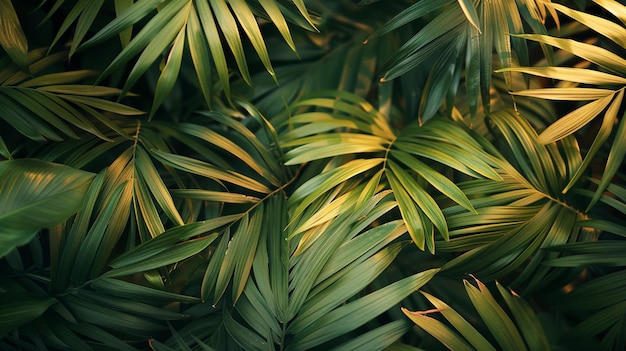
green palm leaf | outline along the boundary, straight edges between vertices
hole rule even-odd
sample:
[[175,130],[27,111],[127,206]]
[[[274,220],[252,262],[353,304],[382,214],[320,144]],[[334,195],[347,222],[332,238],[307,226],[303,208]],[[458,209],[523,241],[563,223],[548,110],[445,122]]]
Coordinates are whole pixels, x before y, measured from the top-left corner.
[[[501,285],[497,284],[498,289],[511,312],[507,313],[498,303],[487,287],[481,282],[476,280],[478,288],[464,280],[466,291],[473,305],[498,345],[499,350],[549,350],[550,346],[537,318],[529,305],[513,292],[506,291]],[[492,343],[484,337],[460,314],[442,301],[427,293],[423,293],[437,309],[413,312],[403,308],[403,312],[421,328],[452,350],[496,350]],[[428,316],[434,313],[441,313],[450,326],[439,320]],[[451,327],[458,331],[458,335]]]
[[78,210],[84,198],[84,194],[93,179],[93,174],[62,165],[50,163],[35,159],[22,159],[18,160],[8,160],[0,162],[0,220],[2,247],[0,251],[0,257],[4,256],[16,247],[26,244],[37,234],[40,229],[53,226],[63,221]]
[[3,15],[0,18],[0,44],[15,64],[23,71],[28,73],[29,71],[27,54],[28,52],[28,42],[22,28],[18,17],[12,4],[11,0],[2,0],[0,3],[0,11]]
[[[299,18],[282,6],[277,6],[276,2],[267,0],[262,2],[262,11],[244,1],[207,0],[195,1],[182,0],[169,2],[160,8],[156,15],[151,15],[160,5],[159,1],[143,0],[130,5],[106,26],[98,31],[93,37],[81,44],[84,33],[93,23],[92,15],[98,11],[97,7],[82,10],[80,6],[75,6],[76,15],[68,17],[57,38],[69,27],[79,13],[81,17],[77,24],[75,40],[71,48],[71,53],[99,44],[148,17],[148,21],[143,27],[128,43],[101,75],[101,79],[120,69],[125,64],[141,52],[125,84],[124,92],[128,91],[165,50],[171,47],[168,62],[160,75],[150,116],[155,112],[170,91],[178,76],[184,43],[188,42],[202,91],[207,102],[211,101],[212,89],[204,60],[208,59],[210,53],[221,82],[228,95],[230,91],[228,68],[221,40],[226,42],[234,56],[235,61],[244,80],[251,82],[241,34],[239,28],[243,30],[269,73],[274,77],[274,73],[266,46],[255,16],[260,15],[268,16],[277,26],[290,47],[296,50],[285,19],[297,22]],[[294,2],[310,29],[313,23],[301,1]],[[158,36],[160,40],[152,40]]]

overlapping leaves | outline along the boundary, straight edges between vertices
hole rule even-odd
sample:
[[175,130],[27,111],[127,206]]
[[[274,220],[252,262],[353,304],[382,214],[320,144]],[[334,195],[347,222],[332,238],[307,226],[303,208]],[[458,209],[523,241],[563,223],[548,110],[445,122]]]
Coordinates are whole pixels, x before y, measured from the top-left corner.
[[[465,290],[478,314],[489,332],[479,331],[475,328],[475,321],[470,322],[447,304],[434,296],[424,292],[421,293],[434,305],[435,309],[431,310],[411,312],[403,307],[403,312],[419,327],[434,337],[450,350],[550,350],[550,345],[537,317],[529,304],[522,299],[514,291],[509,291],[496,282],[497,288],[510,312],[506,311],[497,301],[486,286],[480,281],[476,280],[477,287],[464,279]],[[441,315],[445,319],[446,323],[429,316],[436,313]]]
[[[78,139],[80,132],[85,131],[104,140],[111,140],[105,135],[111,130],[123,136],[128,137],[110,118],[110,114],[129,116],[140,115],[144,113],[129,106],[108,100],[105,98],[119,95],[121,90],[115,88],[82,84],[84,80],[94,76],[95,71],[83,70],[41,74],[45,70],[67,58],[67,52],[59,52],[47,55],[45,47],[28,52],[29,74],[21,70],[6,57],[0,64],[0,101],[4,110],[0,117],[21,134],[31,139],[39,141],[50,140],[59,141],[68,138]],[[12,157],[0,138],[6,157]]]
[[[479,144],[472,141],[462,129],[453,123],[444,119],[433,120],[422,126],[410,126],[399,132],[393,130],[385,116],[365,101],[348,94],[340,94],[338,100],[327,95],[314,96],[295,104],[294,114],[288,118],[289,131],[283,134],[281,146],[292,148],[285,155],[287,165],[308,162],[332,158],[321,174],[308,180],[296,190],[290,200],[295,206],[294,218],[299,218],[314,200],[354,177],[365,179],[372,177],[376,183],[384,184],[391,189],[413,240],[418,247],[434,251],[435,229],[444,239],[448,239],[448,226],[440,206],[426,189],[432,187],[467,210],[475,211],[465,194],[451,181],[430,165],[430,161],[435,161],[473,177],[496,179],[501,178],[493,169],[486,152]],[[354,160],[351,155],[359,155]]]
[[[470,114],[475,115],[481,99],[485,111],[489,114],[491,77],[494,66],[512,67],[514,56],[522,63],[528,63],[528,50],[525,43],[518,38],[500,34],[505,33],[520,34],[524,32],[523,19],[536,33],[547,33],[543,23],[546,16],[546,3],[534,1],[513,2],[496,0],[492,1],[418,1],[400,13],[375,32],[369,40],[376,38],[418,19],[426,18],[428,22],[394,54],[384,68],[383,81],[391,80],[406,74],[425,63],[432,66],[424,88],[412,87],[421,94],[420,115],[425,121],[435,115],[444,100],[450,109],[462,75],[464,75]],[[493,63],[492,56],[495,49],[499,63]],[[511,77],[506,75],[507,85],[511,87]]]
[[498,111],[489,116],[489,120],[501,134],[509,149],[506,153],[512,155],[507,162],[501,155],[498,162],[503,181],[499,182],[488,180],[471,180],[459,185],[471,200],[477,214],[469,214],[457,205],[444,209],[450,228],[450,242],[436,242],[439,250],[463,253],[446,263],[443,268],[458,274],[472,272],[483,279],[495,279],[522,267],[513,285],[522,284],[530,291],[549,283],[548,274],[554,279],[559,276],[550,267],[543,265],[544,261],[555,257],[556,253],[544,251],[539,249],[585,239],[576,221],[584,217],[581,210],[576,207],[576,199],[562,195],[561,190],[581,163],[581,158],[571,138],[565,139],[564,152],[554,145],[545,146],[539,143],[533,128],[518,114],[512,111]]
[[[624,160],[626,149],[624,138],[626,127],[624,116],[620,116],[626,81],[626,61],[619,52],[613,52],[596,45],[589,44],[570,39],[558,38],[545,35],[519,35],[518,37],[557,47],[594,64],[598,69],[592,69],[561,67],[534,67],[506,68],[503,72],[515,71],[572,83],[565,87],[546,88],[517,91],[512,94],[552,100],[577,101],[590,101],[562,117],[539,134],[539,142],[546,144],[560,140],[582,129],[598,116],[604,114],[603,120],[594,140],[582,164],[563,191],[568,191],[582,177],[599,150],[609,139],[611,134],[615,129],[617,137],[614,138],[601,182],[587,209],[589,209],[597,202]],[[562,5],[554,4],[549,6],[570,17],[609,39],[626,51],[626,28],[618,23],[587,13],[577,11]],[[597,1],[598,5],[611,10],[618,15],[626,13],[626,6],[610,1]]]
[[[242,0],[173,0],[165,2],[152,0],[144,0],[135,2],[115,1],[117,16],[88,40],[82,41],[94,21],[104,1],[80,0],[66,17],[55,41],[75,22],[74,38],[71,48],[71,53],[99,44],[119,34],[124,46],[122,50],[102,73],[103,77],[121,69],[139,54],[122,90],[125,94],[143,76],[149,67],[163,56],[163,65],[156,87],[154,99],[150,115],[152,116],[172,89],[180,72],[184,47],[188,47],[202,92],[208,104],[212,101],[212,91],[211,66],[206,63],[212,62],[225,92],[230,96],[229,79],[226,46],[230,49],[241,75],[246,82],[250,82],[247,56],[244,50],[243,32],[248,39],[268,72],[274,74],[261,30],[256,17],[261,16],[273,22],[286,42],[295,51],[287,20],[313,30],[313,23],[302,0],[280,2],[272,0],[262,0],[252,3]],[[129,29],[147,19],[146,23],[140,27],[136,35],[129,35]],[[63,1],[58,0],[48,16],[53,14]]]

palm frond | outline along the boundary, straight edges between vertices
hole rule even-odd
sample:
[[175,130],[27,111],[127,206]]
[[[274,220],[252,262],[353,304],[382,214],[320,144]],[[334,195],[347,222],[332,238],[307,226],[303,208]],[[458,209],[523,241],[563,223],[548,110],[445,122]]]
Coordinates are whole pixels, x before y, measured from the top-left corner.
[[[550,78],[609,87],[610,89],[583,88],[557,89],[548,88],[513,92],[517,95],[527,95],[545,99],[561,99],[571,101],[578,100],[578,92],[588,93],[587,98],[579,97],[585,100],[595,100],[567,114],[544,130],[540,135],[540,142],[547,144],[557,141],[582,129],[598,116],[604,113],[603,122],[586,156],[584,162],[563,191],[568,191],[581,177],[600,148],[608,139],[619,117],[619,108],[622,104],[624,87],[622,80],[626,72],[626,61],[618,54],[602,48],[573,40],[537,35],[526,35],[521,37],[533,40],[560,48],[595,64],[611,72],[605,73],[597,70],[551,67],[537,71],[533,69],[523,68],[514,68],[509,70],[534,74]],[[597,16],[576,11],[564,6],[555,4],[550,6],[584,24],[596,32],[605,35],[623,48],[626,47],[619,33],[624,32],[623,26]],[[617,129],[618,134],[611,149],[610,163],[607,161],[602,183],[588,207],[593,207],[621,164],[626,153],[626,147],[621,143],[624,123],[622,118]],[[614,8],[621,5],[609,4]],[[599,92],[605,90],[606,96]],[[598,92],[595,96],[592,92]]]
[[[526,21],[535,32],[547,33],[543,23],[546,15],[545,4],[529,0],[522,5],[499,1],[485,1],[475,2],[465,1],[451,2],[421,1],[403,11],[376,31],[369,40],[376,38],[392,31],[412,21],[429,16],[436,16],[408,40],[383,67],[384,73],[383,80],[391,80],[406,74],[421,64],[431,64],[433,68],[429,74],[426,87],[420,91],[422,96],[420,107],[421,117],[425,120],[431,118],[440,107],[447,93],[453,96],[460,82],[461,67],[465,66],[465,84],[468,95],[468,103],[472,117],[476,116],[479,99],[482,99],[483,108],[488,114],[490,110],[490,93],[493,62],[492,53],[495,49],[500,67],[512,67],[514,58],[513,52],[516,48],[517,58],[522,63],[529,63],[527,45],[515,37],[501,36],[496,33],[520,34],[524,32],[522,18]],[[512,76],[508,73],[504,73],[508,89],[512,87]],[[456,59],[465,57],[465,62]],[[448,69],[456,66],[456,71]]]
[[[298,103],[294,107],[332,108],[332,112],[302,112],[284,119],[290,131],[284,135],[283,147],[297,146],[285,154],[287,164],[302,163],[332,157],[365,154],[371,156],[346,162],[336,159],[340,164],[309,180],[296,190],[290,200],[298,203],[294,214],[296,218],[317,198],[354,176],[378,169],[382,169],[399,203],[399,208],[403,217],[408,223],[408,229],[415,243],[423,250],[426,244],[430,252],[434,251],[434,228],[447,240],[447,224],[440,207],[419,182],[425,182],[441,192],[449,198],[472,211],[472,205],[458,187],[419,158],[431,159],[471,176],[497,179],[501,178],[493,169],[493,165],[482,160],[478,155],[486,153],[478,143],[465,142],[470,139],[462,136],[465,132],[455,124],[442,120],[433,120],[423,126],[410,126],[400,133],[393,131],[384,115],[365,102],[353,96],[342,94],[343,101],[334,99],[313,97]],[[335,132],[336,128],[346,129],[346,132]]]
[[[433,336],[448,348],[456,350],[470,350],[474,349],[487,350],[494,350],[498,349],[507,350],[549,350],[550,346],[537,317],[528,303],[523,300],[513,291],[508,291],[498,283],[497,288],[510,311],[508,313],[502,308],[486,286],[480,281],[476,280],[477,287],[464,280],[465,289],[467,294],[490,334],[487,339],[470,323],[460,314],[444,302],[429,294],[421,292],[436,308],[432,310],[413,312],[403,308],[403,312],[418,326]],[[440,313],[448,324],[429,316],[435,313]],[[493,341],[497,342],[495,347]]]
[[503,181],[499,182],[488,180],[471,180],[460,185],[460,189],[466,193],[478,214],[466,213],[459,205],[443,209],[450,227],[450,242],[436,242],[439,251],[463,252],[460,256],[454,258],[444,265],[443,270],[456,274],[472,272],[483,279],[489,280],[504,276],[525,264],[512,285],[523,284],[530,292],[549,282],[547,278],[549,272],[554,280],[559,274],[541,263],[545,260],[555,258],[555,252],[549,253],[540,249],[584,239],[576,224],[577,220],[584,218],[582,211],[576,207],[576,200],[572,197],[563,197],[561,191],[570,175],[575,171],[580,163],[580,156],[564,159],[555,147],[547,147],[537,142],[537,135],[527,122],[515,113],[500,111],[490,115],[489,119],[499,130],[509,146],[515,168],[506,161],[501,164]]
[[[126,81],[122,95],[128,92],[150,66],[168,51],[157,85],[150,115],[152,116],[172,89],[179,73],[184,46],[187,42],[204,97],[210,104],[213,95],[207,61],[213,61],[224,91],[230,96],[229,75],[226,54],[222,46],[224,40],[230,49],[243,79],[250,83],[250,76],[240,28],[241,28],[271,76],[275,75],[256,16],[266,17],[275,23],[284,39],[294,51],[295,47],[286,21],[294,22],[309,29],[314,29],[313,22],[301,0],[283,3],[269,0],[261,1],[258,7],[244,1],[206,0],[191,1],[187,0],[172,1],[162,6],[160,1],[144,0],[126,6],[116,5],[117,14],[115,18],[86,41],[82,41],[93,24],[103,2],[95,4],[83,0],[78,3],[67,16],[55,38],[54,43],[76,22],[73,39],[70,49],[70,56],[76,52],[100,44],[116,35],[127,36],[122,50],[102,73],[100,79],[113,73],[139,55]],[[148,19],[135,36],[128,38],[128,29]],[[62,2],[58,0],[48,15],[52,16]]]

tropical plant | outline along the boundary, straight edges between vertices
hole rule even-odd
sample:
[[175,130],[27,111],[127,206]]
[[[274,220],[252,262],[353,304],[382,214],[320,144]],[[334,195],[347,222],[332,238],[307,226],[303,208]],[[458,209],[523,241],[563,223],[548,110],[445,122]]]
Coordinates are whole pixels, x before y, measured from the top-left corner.
[[298,0],[124,0],[22,1],[0,0],[0,245],[0,350],[467,350],[626,349],[626,271],[626,188],[623,164],[626,151],[626,6],[614,0],[564,2],[483,0],[356,1]]

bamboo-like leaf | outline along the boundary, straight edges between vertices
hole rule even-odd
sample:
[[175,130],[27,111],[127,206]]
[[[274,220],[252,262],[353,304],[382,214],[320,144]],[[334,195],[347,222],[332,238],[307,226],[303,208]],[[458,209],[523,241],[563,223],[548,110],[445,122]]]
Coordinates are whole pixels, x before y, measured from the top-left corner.
[[[333,235],[319,235],[304,249],[297,248],[292,255],[296,257],[297,261],[290,273],[289,289],[293,290],[290,296],[288,316],[287,320],[293,319],[301,308],[327,262],[331,259],[338,247],[348,238],[357,235],[374,221],[392,208],[383,206],[376,215],[374,211],[381,200],[387,196],[389,192],[383,192],[373,196],[362,203],[352,205],[344,212],[339,215],[336,219],[324,226],[312,229],[314,235],[324,231],[336,233]],[[323,198],[317,201],[324,201]]]
[[[568,67],[509,67],[497,70],[496,73],[506,71],[517,72],[521,72],[543,77],[559,80],[598,85],[607,84],[626,84],[626,78],[620,76],[594,70],[588,69]],[[536,97],[545,98],[541,92],[542,89],[536,89],[537,94]]]
[[406,189],[400,182],[392,172],[387,175],[390,185],[390,186],[394,193],[394,196],[398,204],[399,209],[406,226],[409,234],[415,245],[421,250],[425,250],[425,245],[426,241],[434,241],[434,239],[429,237],[430,233],[426,233],[425,226],[418,211],[418,209],[415,203],[411,198]]
[[401,308],[402,312],[418,326],[438,340],[450,350],[464,350],[469,351],[474,350],[469,344],[443,323],[433,318],[426,315],[429,312],[439,312],[438,310],[426,311],[412,312],[403,307]]
[[232,279],[233,290],[232,300],[235,304],[243,291],[249,276],[254,257],[259,241],[264,210],[262,204],[255,209],[249,220],[246,214],[239,223],[239,226],[226,250],[215,288],[214,305],[221,298]]
[[606,19],[583,12],[574,10],[568,7],[555,3],[551,3],[547,6],[550,6],[562,13],[587,26],[593,30],[601,34],[610,39],[622,47],[626,49],[626,28],[619,25]]
[[386,223],[371,229],[344,244],[338,248],[336,252],[329,260],[317,279],[316,284],[330,277],[354,262],[362,262],[375,252],[397,239],[407,231],[406,227],[401,219],[397,221]]
[[190,257],[205,249],[212,242],[216,239],[217,235],[213,234],[204,237],[179,244],[166,251],[161,252],[144,260],[135,262],[131,265],[126,265],[118,260],[110,264],[113,269],[103,274],[103,277],[111,278],[129,275],[157,268],[163,267],[167,265],[181,261]]
[[496,281],[497,288],[504,299],[512,314],[519,328],[521,333],[524,337],[526,344],[530,350],[550,350],[550,344],[544,332],[540,322],[529,304],[523,300],[514,292],[508,292]]
[[[241,215],[226,215],[214,219],[194,222],[186,225],[172,228],[167,230],[157,237],[141,244],[125,252],[109,263],[113,267],[130,267],[139,262],[147,260],[166,251],[179,242],[187,240],[193,237],[217,230],[217,229],[230,224],[241,217]],[[203,240],[215,240],[214,235],[212,234]]]
[[454,77],[459,70],[454,68],[457,62],[459,54],[459,44],[464,44],[465,36],[459,35],[457,41],[451,44],[440,54],[432,68],[424,87],[419,111],[421,120],[426,121],[430,120],[440,109],[441,105],[452,86],[457,84],[458,77]]
[[528,96],[545,99],[554,100],[579,101],[596,100],[614,95],[615,91],[607,89],[591,88],[546,88],[542,89],[533,89],[514,92],[511,94],[523,96]]
[[[199,83],[206,103],[210,106],[212,98],[211,89],[212,82],[211,79],[211,67],[206,63],[211,61],[209,49],[210,43],[207,47],[207,39],[204,33],[195,8],[194,8],[189,11],[189,17],[187,20],[187,26],[186,26],[189,50]],[[217,62],[219,60],[214,57],[213,61]],[[229,94],[229,90],[225,88],[224,90]],[[222,85],[228,84],[228,80],[226,83],[222,82]],[[219,67],[217,63],[215,63],[216,67]]]
[[69,310],[75,315],[77,319],[84,323],[97,325],[104,328],[137,335],[145,337],[160,330],[164,329],[163,325],[157,324],[154,320],[133,315],[102,306],[86,299],[79,295],[67,296],[64,300],[68,306]]
[[88,290],[84,290],[79,293],[84,299],[106,308],[110,308],[136,316],[152,318],[158,320],[179,320],[189,316],[183,314],[147,304],[140,300],[136,301],[131,300],[127,297],[119,297],[111,296]]
[[184,223],[170,195],[168,190],[149,157],[143,148],[139,147],[136,149],[135,160],[135,166],[138,173],[145,182],[152,195],[160,206],[165,212],[168,217],[177,225],[183,225]]
[[485,285],[476,279],[479,288],[475,287],[466,280],[464,280],[464,284],[469,297],[479,314],[490,330],[500,346],[504,350],[527,350],[524,342],[515,325],[491,295]]
[[91,282],[90,286],[95,290],[111,296],[115,296],[128,299],[139,300],[148,303],[165,303],[175,301],[190,303],[198,302],[200,300],[196,297],[177,294],[148,287],[116,279],[108,278],[100,278]]
[[275,73],[272,67],[264,40],[254,15],[245,0],[227,0],[240,25],[243,29],[266,69],[275,80]]
[[552,251],[556,251],[568,254],[564,256],[559,257],[543,262],[545,264],[557,267],[575,267],[593,265],[620,266],[626,266],[626,260],[623,253],[626,246],[622,241],[608,240],[585,242],[580,242],[549,247],[547,249]]
[[243,79],[249,84],[252,84],[247,64],[247,60],[244,52],[238,27],[234,17],[225,0],[210,0],[211,8],[218,24],[223,34],[225,39],[233,54],[238,67]]
[[225,267],[223,265],[223,259],[229,246],[231,240],[230,227],[227,227],[223,232],[221,236],[220,241],[215,250],[204,274],[201,289],[201,297],[203,302],[206,302],[217,287],[217,280],[219,275]]
[[427,14],[445,6],[453,2],[455,0],[446,0],[442,1],[432,0],[423,0],[408,7],[375,31],[368,39],[366,42],[374,39],[388,33],[413,21]]
[[429,183],[442,193],[457,203],[470,211],[474,212],[476,211],[468,198],[452,181],[440,173],[439,173],[424,163],[404,152],[397,150],[391,150],[390,154],[399,161],[417,173]]
[[260,175],[269,180],[275,183],[277,182],[276,177],[260,162],[247,151],[233,140],[205,127],[198,125],[194,125],[186,123],[181,123],[178,127],[181,131],[187,134],[192,135],[216,146],[231,154],[248,165],[251,168]]
[[[626,134],[626,113],[623,114],[619,125],[616,132],[617,137],[613,141],[602,178],[587,209],[588,211],[599,200],[606,189],[609,188],[613,178],[623,164],[626,153],[626,138],[622,137]],[[623,101],[624,92],[622,90],[616,99],[616,101]],[[615,109],[609,108],[610,113],[615,112]],[[623,200],[626,196],[622,196]]]
[[[66,32],[73,23],[77,22],[69,55],[71,57],[93,23],[97,14],[105,1],[101,0],[92,1],[86,0],[79,0],[71,9],[65,18],[52,42],[51,47],[55,45],[58,41]],[[47,15],[50,16],[53,14],[54,10]],[[62,1],[58,1],[57,4],[62,3]]]
[[300,186],[292,195],[289,200],[290,204],[298,204],[297,208],[292,216],[297,217],[313,201],[320,196],[341,183],[355,176],[371,169],[382,163],[383,159],[377,158],[372,159],[359,159],[348,162],[341,166],[321,174],[309,180]]
[[15,64],[24,72],[28,73],[30,72],[28,62],[28,44],[27,39],[20,24],[19,19],[12,4],[11,0],[0,0],[0,12],[3,16],[0,16],[0,44]]
[[66,100],[79,103],[96,108],[102,110],[119,114],[124,115],[140,115],[145,113],[129,106],[114,102],[96,98],[87,96],[67,95],[59,96]]
[[256,203],[260,201],[260,199],[256,197],[243,194],[223,192],[213,191],[201,189],[172,189],[170,191],[174,197],[217,202],[222,203]]
[[389,62],[385,64],[386,71],[385,75],[381,78],[382,82],[389,81],[402,75],[417,67],[427,59],[439,53],[445,48],[452,44],[463,32],[464,27],[463,18],[458,8],[450,7],[436,19],[430,22],[412,38],[404,44]]
[[251,330],[247,328],[233,319],[228,310],[225,310],[223,319],[225,328],[237,343],[244,349],[250,351],[263,351],[267,350],[268,344],[267,340],[266,340]]
[[80,50],[100,43],[125,30],[142,19],[148,14],[156,9],[161,2],[160,0],[141,0],[137,1],[119,16],[118,16],[87,41],[80,46]]
[[388,160],[388,164],[391,171],[413,200],[432,222],[444,238],[448,239],[448,228],[445,218],[438,205],[430,195],[405,171],[401,167],[391,160]]
[[230,88],[228,68],[217,25],[215,21],[213,12],[207,1],[200,1],[196,3],[197,14],[202,25],[203,30],[208,43],[220,82],[222,85],[227,96],[230,96]]
[[[84,2],[85,5],[81,12],[76,24],[72,41],[72,44],[70,48],[69,57],[72,57],[76,49],[82,41],[84,37],[99,13],[101,8],[105,1],[103,0],[84,0],[79,2]],[[72,19],[71,13],[66,19],[66,21]],[[60,37],[59,32],[54,42]],[[73,11],[80,6],[74,6]]]
[[13,159],[13,158],[4,140],[0,134],[0,155],[5,158],[8,159]]
[[85,235],[76,253],[76,256],[70,278],[70,283],[81,284],[89,279],[93,270],[97,267],[94,263],[97,259],[105,260],[109,257],[98,257],[98,251],[106,236],[107,227],[114,221],[113,218],[116,209],[119,205],[127,183],[121,183],[111,191],[111,193],[107,196],[101,209],[89,230]]
[[[621,90],[606,111],[601,125],[592,144],[587,153],[582,163],[578,167],[577,171],[571,178],[569,182],[563,190],[564,194],[572,188],[584,173],[593,160],[595,155],[604,144],[609,137],[611,133],[616,120],[619,108],[623,99],[624,92]],[[590,208],[595,204],[592,201],[588,207]],[[603,176],[612,176],[612,174],[605,173]]]
[[153,104],[149,116],[149,120],[153,117],[156,111],[166,98],[173,88],[179,73],[182,61],[183,50],[185,45],[186,32],[185,28],[182,28],[174,40],[173,44],[167,58],[165,65],[157,82],[154,95]]
[[560,140],[582,128],[605,109],[610,103],[614,96],[613,95],[609,95],[587,104],[571,112],[552,124],[541,133],[538,138],[538,143],[547,144]]
[[[495,348],[487,341],[483,335],[479,332],[465,319],[456,311],[442,301],[427,293],[421,292],[435,307],[437,312],[441,313],[442,315],[471,345],[475,350],[491,350],[495,351]],[[410,312],[406,311],[405,314],[410,313],[412,314],[417,312]],[[444,340],[437,338],[441,342],[445,344]],[[420,312],[421,316],[426,312]]]
[[290,151],[285,154],[287,160],[284,164],[289,165],[304,163],[310,161],[334,156],[383,151],[386,151],[386,140],[376,136],[365,135],[350,133],[337,133],[333,134],[324,134],[306,138],[300,142],[306,142],[306,144]]
[[469,23],[480,32],[479,21],[478,15],[472,1],[468,0],[458,0],[458,4],[462,9],[465,16]]
[[[130,9],[134,4],[134,0],[114,0],[116,16],[116,18],[120,18],[122,14]],[[131,39],[133,30],[132,25],[119,33],[120,42],[123,48],[127,46]]]
[[259,2],[272,21],[279,31],[284,39],[292,50],[296,52],[296,47],[292,37],[287,23],[276,2],[272,0],[259,0]]
[[515,35],[523,38],[528,39],[554,46],[567,51],[575,55],[597,64],[612,72],[622,75],[626,75],[626,60],[618,55],[608,50],[595,45],[583,43],[569,39],[557,38],[545,35],[533,34],[524,34],[520,35]]
[[[130,89],[157,59],[175,40],[178,36],[180,40],[170,56],[172,63],[167,73],[162,72],[171,77],[176,70],[178,60],[177,56],[182,54],[183,43],[184,39],[185,27],[192,5],[190,1],[186,6],[182,6],[175,15],[160,28],[159,32],[154,34],[160,40],[153,40],[149,42],[137,60],[133,68],[129,74],[123,89],[123,95],[130,90]],[[174,83],[169,79],[164,77],[168,85]],[[115,60],[119,59],[124,53],[123,51]],[[108,70],[114,65],[115,61],[106,69]],[[128,49],[133,45],[133,41],[127,48]],[[170,6],[177,2],[172,2]],[[130,58],[124,58],[125,61]],[[147,25],[144,30],[148,27]]]
[[162,162],[184,171],[200,175],[208,178],[225,181],[260,193],[269,193],[270,189],[263,184],[251,178],[233,171],[230,171],[219,168],[205,162],[184,156],[171,154],[158,150],[153,150],[153,155]]
[[[38,76],[22,82],[17,85],[20,87],[44,87],[50,85],[56,85],[60,88],[71,84],[69,83],[74,83],[91,76],[95,75],[98,72],[91,70],[77,70],[75,71],[70,71],[58,73],[51,73]],[[85,91],[87,88],[92,86],[83,86]]]
[[23,159],[19,160],[7,160],[0,162],[0,238],[1,244],[0,257],[4,256],[16,247],[25,244],[33,238],[40,229],[58,224],[77,211],[83,200],[85,192],[92,180],[94,175],[90,173],[74,169],[64,165],[54,164],[35,159]]
[[[123,67],[129,60],[135,56],[142,50],[146,51],[147,46],[153,43],[151,51],[138,60],[134,70],[136,77],[139,70],[144,70],[153,63],[156,58],[172,41],[180,29],[184,20],[182,8],[190,4],[183,1],[173,1],[164,6],[142,29],[109,65],[101,74],[98,80],[100,80]],[[126,27],[122,27],[119,22],[110,22],[108,27],[103,28],[99,33],[107,33],[101,37],[97,34],[90,40],[85,43],[82,47],[87,47],[94,44],[99,40],[105,39],[118,33]],[[150,0],[144,0],[135,4],[150,5],[138,12],[127,11],[119,17],[127,20],[131,18],[136,21],[140,20],[137,16],[145,10],[151,11],[158,1]],[[167,38],[169,35],[169,42],[163,38],[157,42],[153,40],[159,33],[163,33]],[[114,28],[119,31],[111,31],[109,27]],[[155,47],[162,47],[160,51],[155,49]],[[128,27],[135,22],[130,21]],[[129,87],[128,80],[125,87]],[[137,64],[141,61],[141,67]],[[165,22],[166,26],[162,26]]]

